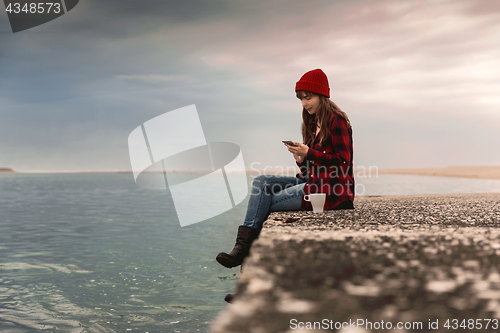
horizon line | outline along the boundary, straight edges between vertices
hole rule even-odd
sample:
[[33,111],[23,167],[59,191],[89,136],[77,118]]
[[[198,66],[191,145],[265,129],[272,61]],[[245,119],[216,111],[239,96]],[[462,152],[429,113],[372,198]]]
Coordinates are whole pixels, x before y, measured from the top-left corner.
[[[133,170],[114,169],[108,170],[54,170],[16,170],[6,167],[0,167],[0,174],[19,173],[97,173],[134,173]],[[380,168],[376,166],[371,166],[367,167],[363,166],[354,167],[355,172],[365,171],[369,168],[376,168],[380,171],[389,171],[412,170],[438,169],[457,168],[467,168],[471,167],[480,168],[498,168],[500,166],[484,165],[479,166],[451,166],[441,167],[399,168]],[[287,167],[267,168],[260,170],[230,170],[232,171],[225,170],[226,173],[251,173],[276,172],[278,171],[283,172],[287,171],[288,173],[297,172],[301,170],[297,167],[292,171],[290,166]],[[145,171],[143,170],[138,173],[210,173],[216,170],[187,170]]]

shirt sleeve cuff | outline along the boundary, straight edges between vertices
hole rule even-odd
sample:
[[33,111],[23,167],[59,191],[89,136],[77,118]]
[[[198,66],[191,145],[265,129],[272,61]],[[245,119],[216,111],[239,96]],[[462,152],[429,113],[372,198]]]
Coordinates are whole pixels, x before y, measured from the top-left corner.
[[317,165],[321,164],[321,157],[322,153],[314,149],[310,148],[309,147],[307,154],[306,159],[313,160],[313,163]]

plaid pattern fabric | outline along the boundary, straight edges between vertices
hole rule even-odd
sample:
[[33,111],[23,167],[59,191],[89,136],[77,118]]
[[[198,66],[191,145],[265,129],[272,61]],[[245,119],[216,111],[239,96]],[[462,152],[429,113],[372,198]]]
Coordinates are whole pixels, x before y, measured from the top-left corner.
[[[309,149],[306,157],[302,163],[297,163],[301,171],[302,175],[308,179],[304,189],[304,195],[315,193],[327,193],[324,210],[334,209],[340,204],[349,200],[353,203],[354,197],[353,152],[352,129],[347,127],[346,121],[335,113],[332,117],[332,123],[331,127],[332,137],[327,139],[321,147],[319,144],[319,134],[310,145],[311,139],[307,142]],[[302,199],[301,210],[312,210],[311,203]]]

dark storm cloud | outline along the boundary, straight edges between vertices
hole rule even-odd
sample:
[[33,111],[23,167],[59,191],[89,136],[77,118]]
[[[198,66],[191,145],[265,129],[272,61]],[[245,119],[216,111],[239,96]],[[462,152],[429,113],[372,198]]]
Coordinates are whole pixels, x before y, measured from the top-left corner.
[[235,7],[233,2],[224,0],[202,1],[189,0],[185,1],[165,1],[143,0],[139,1],[129,0],[94,1],[90,0],[79,4],[82,8],[79,15],[65,25],[66,29],[84,35],[90,34],[100,38],[123,38],[146,33],[164,26],[174,26],[179,23],[187,23],[202,20],[214,20],[231,14]]
[[[196,73],[196,81],[202,81],[212,73],[204,73],[204,64],[194,63],[186,56],[199,45],[219,39],[217,30],[210,37],[210,32],[201,31],[200,36],[186,34],[185,30],[192,25],[200,25],[225,19],[237,20],[256,11],[244,7],[233,1],[216,0],[212,1],[154,1],[150,0],[138,1],[94,1],[84,0],[79,3],[77,7],[66,15],[45,25],[17,34],[7,33],[6,17],[0,17],[1,21],[0,27],[4,27],[2,42],[0,46],[0,96],[8,97],[10,103],[20,104],[44,102],[51,100],[85,97],[97,94],[107,94],[121,91],[152,88],[146,86],[140,87],[132,82],[134,75],[136,84],[139,76],[167,74],[170,78],[167,85],[185,84],[185,80],[176,81],[171,79]],[[122,78],[116,82],[114,76]]]

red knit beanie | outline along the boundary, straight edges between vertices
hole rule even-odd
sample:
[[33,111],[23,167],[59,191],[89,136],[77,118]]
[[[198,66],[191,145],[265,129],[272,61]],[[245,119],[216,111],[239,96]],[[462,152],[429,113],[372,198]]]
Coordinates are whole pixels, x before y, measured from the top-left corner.
[[330,97],[328,80],[326,74],[320,69],[314,69],[304,74],[296,84],[295,91],[303,90],[323,95],[329,98]]

